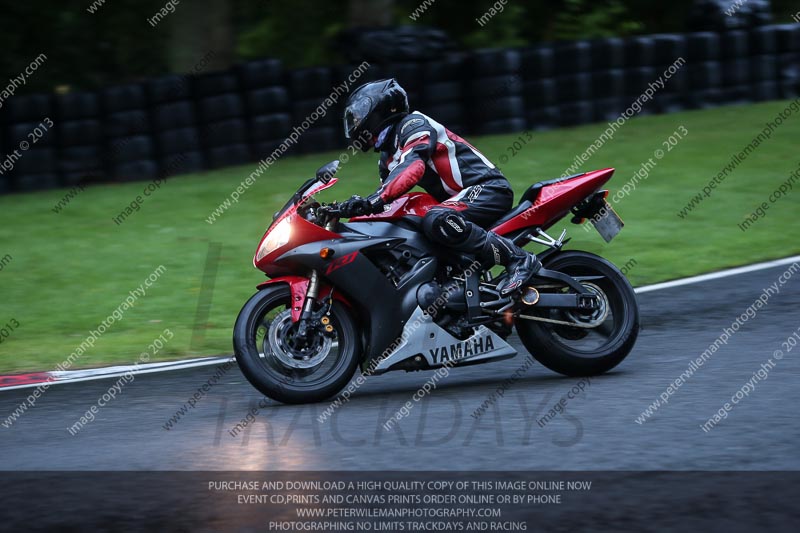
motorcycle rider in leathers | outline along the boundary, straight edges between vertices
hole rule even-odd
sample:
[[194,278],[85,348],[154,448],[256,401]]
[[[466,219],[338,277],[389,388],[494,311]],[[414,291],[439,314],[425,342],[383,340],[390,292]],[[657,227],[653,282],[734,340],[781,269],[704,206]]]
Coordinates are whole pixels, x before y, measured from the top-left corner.
[[422,227],[427,238],[446,247],[475,256],[484,263],[503,265],[509,275],[496,287],[504,297],[521,288],[524,283],[542,267],[534,254],[526,252],[508,239],[485,229],[509,212],[513,203],[513,191],[508,181],[495,165],[469,143],[431,118],[417,111],[410,112],[406,91],[393,79],[369,82],[355,90],[348,99],[344,116],[346,137],[351,140],[367,138],[368,142],[361,147],[365,152],[372,148],[380,152],[379,169],[382,186],[368,198],[354,196],[340,205],[341,213],[347,218],[381,212],[385,205],[419,185],[441,203],[424,215]]

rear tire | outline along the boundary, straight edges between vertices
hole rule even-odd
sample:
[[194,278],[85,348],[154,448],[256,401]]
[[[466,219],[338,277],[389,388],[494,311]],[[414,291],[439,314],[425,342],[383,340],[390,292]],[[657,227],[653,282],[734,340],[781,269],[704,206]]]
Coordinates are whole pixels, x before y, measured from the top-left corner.
[[[326,341],[320,334],[318,342],[318,351],[310,354],[311,362],[295,357],[291,347],[292,323],[289,315],[292,303],[290,289],[286,284],[266,288],[253,296],[245,305],[238,316],[234,329],[233,340],[235,355],[241,370],[250,383],[265,395],[280,402],[293,404],[318,402],[331,397],[347,385],[356,370],[361,351],[359,337],[351,314],[339,303],[335,301],[330,310],[330,323],[334,328],[337,338]],[[276,347],[273,337],[281,344]],[[322,357],[318,362],[314,362],[317,357]],[[286,361],[290,363],[301,367],[290,366]]]
[[[607,319],[594,330],[562,326],[522,319],[516,320],[516,327],[523,344],[533,357],[547,368],[564,375],[577,377],[598,375],[607,372],[619,364],[631,351],[636,341],[640,327],[639,311],[634,292],[629,282],[618,268],[603,258],[586,252],[570,251],[552,256],[545,261],[545,268],[576,276],[604,276],[601,280],[592,281],[604,294],[609,312]],[[570,320],[563,312],[549,311],[523,313],[561,320]],[[595,335],[599,345],[588,349],[579,345],[591,335]],[[605,343],[599,332],[609,330]]]

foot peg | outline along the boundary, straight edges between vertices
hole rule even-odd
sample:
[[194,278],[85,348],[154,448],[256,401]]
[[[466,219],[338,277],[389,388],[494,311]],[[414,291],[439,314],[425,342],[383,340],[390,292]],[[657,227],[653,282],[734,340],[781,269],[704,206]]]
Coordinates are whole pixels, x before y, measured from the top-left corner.
[[499,284],[497,289],[503,296],[507,296],[519,289],[534,275],[542,268],[540,261],[532,254],[524,252],[526,256],[514,259],[507,267],[508,278]]

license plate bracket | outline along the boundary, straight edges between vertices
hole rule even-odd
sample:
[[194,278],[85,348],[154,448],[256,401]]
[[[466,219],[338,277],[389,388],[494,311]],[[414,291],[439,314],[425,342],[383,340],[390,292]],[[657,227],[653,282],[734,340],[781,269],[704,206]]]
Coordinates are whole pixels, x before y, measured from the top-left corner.
[[607,243],[612,241],[621,231],[624,226],[624,222],[614,210],[612,206],[605,200],[601,203],[588,219],[601,236]]

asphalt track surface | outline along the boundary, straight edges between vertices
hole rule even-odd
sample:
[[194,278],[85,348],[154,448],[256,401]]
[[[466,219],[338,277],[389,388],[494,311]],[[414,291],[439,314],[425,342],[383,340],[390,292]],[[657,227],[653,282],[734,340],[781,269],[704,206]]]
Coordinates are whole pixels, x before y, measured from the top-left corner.
[[[434,372],[393,373],[371,378],[329,421],[316,421],[328,403],[290,407],[267,401],[249,385],[235,366],[168,431],[164,425],[215,371],[214,367],[139,376],[87,426],[73,436],[67,430],[117,379],[53,386],[10,428],[0,428],[0,470],[339,470],[605,470],[798,470],[800,430],[795,404],[800,365],[800,346],[788,352],[720,424],[707,433],[700,428],[765,364],[800,325],[800,271],[750,319],[647,421],[640,425],[634,421],[667,387],[788,268],[779,267],[696,284],[639,294],[643,328],[633,353],[614,371],[592,379],[581,394],[567,401],[567,410],[542,427],[536,422],[580,380],[559,376],[535,363],[478,421],[470,414],[527,360],[527,352],[498,363],[455,369],[392,430],[386,431],[382,425]],[[4,419],[31,392],[31,388],[0,393],[0,412]],[[253,407],[259,410],[254,422],[236,437],[228,433]],[[522,350],[516,335],[511,341]]]

